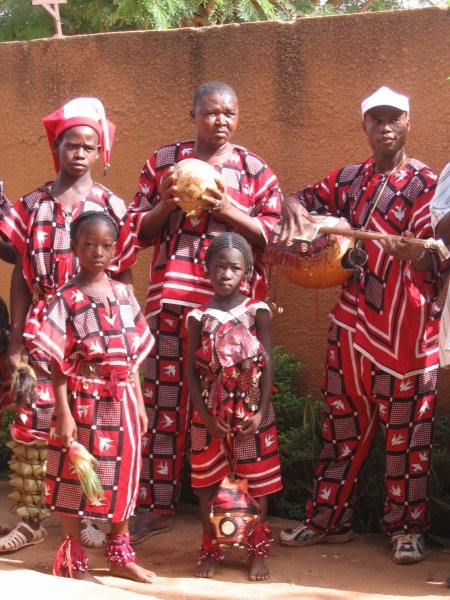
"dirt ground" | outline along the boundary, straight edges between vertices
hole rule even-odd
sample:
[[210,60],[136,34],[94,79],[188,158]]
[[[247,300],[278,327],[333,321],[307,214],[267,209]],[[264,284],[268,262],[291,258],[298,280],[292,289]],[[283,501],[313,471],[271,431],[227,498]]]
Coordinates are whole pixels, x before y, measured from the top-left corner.
[[[257,583],[247,581],[247,567],[243,549],[230,549],[225,551],[225,562],[219,567],[214,579],[199,579],[193,576],[193,568],[200,539],[200,525],[195,505],[182,505],[177,513],[174,530],[154,537],[135,547],[139,562],[144,566],[156,572],[157,578],[153,584],[144,584],[108,577],[102,550],[89,550],[90,569],[104,586],[53,577],[50,573],[54,555],[60,536],[57,517],[51,517],[45,524],[49,536],[44,543],[24,548],[18,552],[0,555],[0,594],[4,599],[7,595],[15,600],[79,600],[82,596],[90,600],[152,600],[271,600],[300,598],[304,600],[397,600],[450,598],[450,591],[444,581],[450,574],[450,555],[437,546],[429,546],[425,560],[415,565],[399,566],[391,561],[389,541],[382,534],[357,535],[354,541],[346,544],[322,544],[301,548],[291,548],[273,544],[269,562],[271,577],[267,582]],[[15,517],[8,512],[11,501],[6,497],[10,484],[0,481],[0,518],[15,524]],[[278,541],[280,529],[293,523],[272,517],[270,523],[274,536]]]

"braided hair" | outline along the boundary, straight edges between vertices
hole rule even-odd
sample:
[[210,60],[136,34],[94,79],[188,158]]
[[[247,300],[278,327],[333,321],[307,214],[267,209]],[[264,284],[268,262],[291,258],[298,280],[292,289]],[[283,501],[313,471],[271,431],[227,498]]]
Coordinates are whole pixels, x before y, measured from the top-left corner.
[[102,211],[91,210],[82,213],[71,223],[70,230],[70,238],[73,243],[76,239],[77,234],[81,226],[85,223],[97,221],[102,221],[110,226],[114,233],[114,241],[117,241],[119,233],[118,227],[116,223],[109,214],[108,212]]
[[254,267],[254,261],[252,251],[246,239],[238,233],[232,232],[225,232],[214,238],[211,242],[206,252],[205,259],[205,270],[207,274],[209,266],[214,256],[224,249],[237,249],[243,256],[248,280],[252,279]]

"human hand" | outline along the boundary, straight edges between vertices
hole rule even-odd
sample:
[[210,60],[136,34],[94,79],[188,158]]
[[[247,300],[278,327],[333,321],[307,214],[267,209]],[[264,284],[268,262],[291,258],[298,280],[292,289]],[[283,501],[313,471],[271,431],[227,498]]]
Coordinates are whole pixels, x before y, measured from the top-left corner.
[[262,421],[262,416],[260,412],[256,412],[255,414],[250,417],[245,417],[239,425],[238,424],[237,431],[238,435],[244,440],[249,438],[256,433]]
[[205,425],[207,429],[211,436],[217,438],[222,439],[226,437],[231,431],[229,423],[222,418],[217,416],[213,417],[211,414],[210,417],[205,421]]
[[177,186],[175,184],[175,177],[173,176],[174,168],[173,166],[166,171],[161,180],[160,188],[159,192],[161,201],[167,210],[171,212],[177,208],[179,199]]
[[55,433],[56,436],[61,438],[62,444],[67,448],[71,445],[72,441],[77,439],[77,430],[76,423],[72,415],[69,411],[65,411],[57,414]]
[[288,246],[292,245],[293,240],[296,234],[300,234],[303,230],[303,224],[304,220],[314,223],[316,220],[298,201],[295,197],[291,196],[283,200],[282,207],[282,219],[280,223],[281,228],[279,238],[277,243],[280,245],[284,245]]
[[138,408],[138,416],[140,424],[141,432],[141,437],[143,437],[146,435],[148,426],[148,417],[144,406],[139,405]]
[[226,187],[220,177],[215,178],[216,189],[212,188],[206,190],[202,197],[203,200],[209,203],[208,210],[214,212],[214,218],[226,215],[228,208],[229,210],[230,204]]
[[[380,240],[380,242],[386,252],[390,255],[398,258],[402,260],[409,260],[413,262],[423,259],[425,247],[421,245],[415,245],[409,244],[401,239],[389,237]],[[411,231],[405,231],[404,236],[406,238],[414,237]]]

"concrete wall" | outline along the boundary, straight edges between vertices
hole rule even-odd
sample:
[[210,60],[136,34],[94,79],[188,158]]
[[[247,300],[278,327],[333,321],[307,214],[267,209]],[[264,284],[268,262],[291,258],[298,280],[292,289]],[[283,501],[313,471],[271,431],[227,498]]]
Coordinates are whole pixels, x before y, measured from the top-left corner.
[[[206,80],[222,80],[231,84],[239,95],[241,115],[239,128],[234,140],[263,155],[278,175],[285,195],[304,184],[318,180],[331,168],[365,159],[370,154],[361,126],[360,101],[384,83],[411,96],[412,122],[408,151],[439,171],[449,159],[450,125],[450,19],[448,10],[428,9],[300,19],[293,23],[272,22],[193,29],[103,34],[0,44],[0,111],[1,119],[0,174],[7,196],[12,200],[54,177],[51,156],[40,119],[74,96],[93,95],[103,100],[109,117],[118,126],[111,168],[104,183],[129,202],[135,190],[141,166],[157,146],[193,135],[188,115],[195,86]],[[274,340],[296,355],[305,366],[302,388],[318,396],[324,356],[327,315],[339,289],[313,291],[273,280],[272,295],[285,309],[273,319]],[[142,253],[134,273],[138,299],[144,299],[150,254]],[[9,296],[9,267],[0,264],[0,295]],[[443,404],[450,388],[450,377],[444,374],[441,380]],[[100,165],[95,176],[103,181]]]

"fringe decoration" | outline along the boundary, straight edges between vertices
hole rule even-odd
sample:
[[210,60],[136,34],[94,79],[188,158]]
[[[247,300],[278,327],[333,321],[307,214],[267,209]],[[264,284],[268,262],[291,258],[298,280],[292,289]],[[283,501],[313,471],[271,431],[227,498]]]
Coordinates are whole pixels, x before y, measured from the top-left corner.
[[73,440],[68,450],[68,459],[77,475],[84,493],[91,503],[97,502],[104,498],[104,492],[97,474],[93,468],[99,463],[87,450],[83,445]]
[[206,533],[202,535],[202,544],[199,549],[198,556],[198,566],[205,562],[208,558],[212,557],[217,564],[224,560],[224,556],[216,539],[211,533]]
[[88,558],[81,546],[81,541],[72,541],[71,536],[66,536],[66,538],[61,541],[56,554],[53,565],[53,574],[59,577],[74,578],[76,572],[80,572],[85,573],[88,569]]
[[258,524],[248,538],[246,546],[247,557],[248,559],[255,558],[260,559],[269,557],[270,544],[275,540],[273,538],[267,522]]
[[104,555],[110,563],[118,564],[120,566],[124,566],[130,562],[136,562],[136,555],[131,546],[129,533],[125,534],[118,534],[114,536],[108,535],[106,541],[105,551]]

